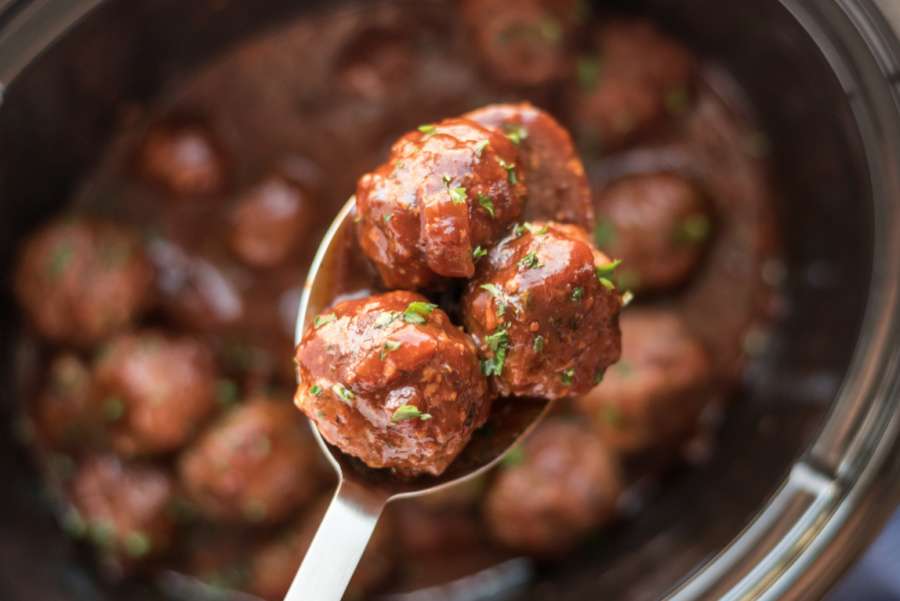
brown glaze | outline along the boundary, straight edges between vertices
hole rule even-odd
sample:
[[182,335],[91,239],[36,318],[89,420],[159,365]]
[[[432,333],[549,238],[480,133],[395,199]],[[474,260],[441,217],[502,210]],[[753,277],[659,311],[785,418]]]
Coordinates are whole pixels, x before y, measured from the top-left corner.
[[15,277],[16,296],[40,335],[57,343],[88,347],[126,327],[152,303],[153,270],[147,259],[139,238],[128,227],[101,220],[80,217],[59,221],[46,225],[27,242],[21,251]]
[[224,157],[207,129],[198,123],[186,122],[162,124],[151,129],[140,147],[137,159],[138,172],[149,182],[161,187],[177,197],[187,197],[208,196],[224,192],[227,181],[227,169]]
[[35,429],[39,445],[52,450],[67,450],[95,446],[101,437],[102,426],[108,418],[94,400],[92,375],[89,367],[75,354],[65,353],[57,356],[50,363],[45,383],[29,409],[29,414]]
[[401,138],[393,145],[388,162],[360,179],[356,192],[360,245],[378,269],[387,288],[419,288],[435,282],[438,277],[471,277],[474,272],[473,251],[478,247],[486,248],[502,236],[507,226],[520,216],[526,190],[515,146],[499,131],[481,126],[470,120],[459,118],[425,125]]
[[311,323],[296,351],[298,381],[296,404],[315,423],[324,438],[344,452],[357,457],[371,467],[392,469],[400,475],[441,474],[466,445],[475,430],[486,421],[490,405],[486,382],[480,371],[474,344],[443,312],[416,293],[400,291],[338,303]]
[[176,449],[187,442],[215,408],[216,370],[211,352],[203,343],[188,337],[174,337],[155,330],[114,337],[103,349],[94,367],[95,400],[107,415],[112,446],[118,452],[127,456],[165,453]]
[[492,533],[501,543],[518,551],[543,555],[558,555],[569,550],[592,530],[611,519],[623,486],[616,462],[601,438],[576,421],[555,418],[543,423],[524,444],[517,459],[518,463],[502,468],[488,493],[485,503],[486,521]]
[[229,522],[276,523],[289,517],[318,491],[323,482],[319,451],[312,440],[306,422],[300,418],[288,398],[274,399],[259,398],[249,400],[228,413],[219,421],[208,428],[179,458],[179,478],[188,497],[209,519]]
[[532,222],[522,225],[490,251],[480,263],[476,276],[469,284],[462,300],[464,324],[475,340],[484,361],[485,372],[501,395],[530,396],[553,399],[585,393],[601,379],[606,368],[618,359],[620,351],[618,316],[622,303],[619,293],[603,285],[597,271],[606,269],[611,261],[592,246],[586,233],[576,226],[545,222]]
[[576,224],[589,229],[594,226],[594,208],[589,184],[585,174],[584,167],[568,132],[549,114],[528,103],[515,104],[494,104],[468,113],[463,116],[483,125],[498,128],[520,147],[521,162],[527,184],[528,197],[523,216],[525,220],[548,220]]

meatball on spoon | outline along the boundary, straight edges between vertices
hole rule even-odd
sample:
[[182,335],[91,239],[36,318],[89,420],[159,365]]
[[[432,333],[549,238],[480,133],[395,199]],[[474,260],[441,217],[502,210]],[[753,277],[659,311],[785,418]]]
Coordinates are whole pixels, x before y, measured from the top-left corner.
[[[494,405],[487,426],[479,431],[450,466],[438,476],[422,476],[412,479],[399,478],[386,471],[366,468],[362,463],[328,444],[313,425],[314,434],[320,447],[338,475],[338,488],[286,597],[285,601],[337,601],[341,599],[386,504],[397,499],[414,497],[438,491],[475,478],[496,464],[510,448],[526,435],[547,411],[550,403],[544,400],[526,401],[518,398],[514,409],[499,402]],[[296,326],[296,342],[299,343],[309,323],[325,310],[334,299],[334,292],[348,246],[354,238],[355,199],[351,198],[340,211],[325,236],[311,266],[302,295]]]

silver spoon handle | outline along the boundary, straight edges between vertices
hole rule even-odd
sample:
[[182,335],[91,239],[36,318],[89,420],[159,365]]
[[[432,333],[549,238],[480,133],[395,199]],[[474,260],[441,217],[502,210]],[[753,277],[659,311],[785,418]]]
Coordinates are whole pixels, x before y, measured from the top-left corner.
[[339,486],[286,596],[284,601],[340,601],[374,530],[384,506],[384,500],[372,499],[351,482],[343,481]]

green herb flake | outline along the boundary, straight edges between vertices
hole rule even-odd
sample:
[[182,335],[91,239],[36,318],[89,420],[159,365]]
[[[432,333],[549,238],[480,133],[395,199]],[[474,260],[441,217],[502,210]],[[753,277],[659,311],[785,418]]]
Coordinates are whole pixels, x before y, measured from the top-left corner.
[[549,225],[538,226],[532,223],[524,223],[523,225],[526,230],[530,233],[535,236],[544,235],[549,231]]
[[501,460],[501,465],[505,468],[513,468],[523,463],[525,459],[524,449],[518,445],[509,449],[503,456]]
[[634,294],[631,290],[627,290],[621,295],[622,308],[626,307],[630,305],[634,298]]
[[423,301],[412,301],[407,307],[403,313],[403,319],[406,323],[415,324],[423,324],[427,322],[427,317],[438,305]]
[[442,180],[446,186],[449,186],[452,182],[452,176],[446,174],[442,176]]
[[497,315],[501,318],[504,314],[509,300],[501,288],[495,284],[491,283],[481,284],[480,288],[488,292],[496,300],[497,306]]
[[331,314],[320,315],[315,318],[314,323],[314,328],[318,329],[337,320],[337,316],[333,313],[329,313]]
[[449,188],[449,192],[451,201],[455,204],[465,204],[467,197],[467,192],[466,188],[460,186],[456,187]]
[[519,260],[518,265],[519,268],[524,270],[527,269],[532,269],[540,267],[540,262],[535,252],[532,251],[526,254],[523,258]]
[[512,232],[514,237],[518,237],[522,235],[526,230],[525,225],[523,224],[516,224],[513,229]]
[[124,415],[125,407],[123,400],[121,398],[113,396],[106,398],[103,402],[103,411],[104,417],[107,421],[112,422],[118,421]]
[[145,533],[138,531],[133,531],[126,534],[122,540],[125,551],[127,555],[133,558],[140,558],[146,556],[152,549],[152,545],[150,539]]
[[49,272],[52,277],[57,278],[63,275],[63,274],[75,256],[74,248],[67,240],[56,245],[54,248],[49,261]]
[[425,124],[418,126],[417,130],[427,136],[432,135],[436,132],[437,125],[428,123],[430,124]]
[[337,383],[332,386],[332,390],[339,398],[339,399],[348,404],[352,401],[355,397],[354,393],[343,385],[339,383]]
[[571,300],[575,302],[582,300],[584,293],[584,288],[579,286],[580,287],[575,287],[572,291],[570,295]]
[[596,273],[598,278],[607,277],[611,276],[617,268],[621,265],[622,261],[621,259],[617,259],[610,262],[600,266],[596,266]]
[[515,124],[505,125],[503,130],[506,132],[506,136],[513,144],[518,145],[528,137],[528,132],[523,126]]
[[561,382],[565,385],[571,385],[573,382],[575,373],[574,368],[570,368],[565,370],[560,374]]
[[398,318],[399,314],[396,312],[381,312],[378,316],[373,323],[376,328],[383,328],[389,325]]
[[473,251],[472,256],[474,261],[478,261],[481,258],[487,255],[489,253],[484,248],[479,245]]
[[313,395],[314,396],[320,396],[323,391],[322,387],[318,384],[313,384],[309,389],[309,393]]
[[535,353],[542,353],[544,348],[545,341],[543,335],[536,335],[533,340],[532,348]]
[[599,277],[598,280],[601,285],[605,288],[610,291],[615,290],[615,285],[609,278],[603,277]]
[[507,172],[507,178],[509,183],[513,185],[517,184],[518,180],[516,172],[516,167],[514,163],[509,163],[497,156],[497,161],[500,166]]
[[426,421],[432,419],[431,414],[422,412],[414,405],[405,404],[397,408],[392,415],[391,419],[392,423],[397,423],[413,419],[418,419],[421,421]]
[[613,427],[617,428],[623,425],[624,419],[622,414],[618,407],[614,405],[605,405],[601,410],[599,416],[601,421]]
[[687,217],[679,224],[674,233],[674,238],[676,242],[690,244],[699,244],[707,239],[711,230],[711,226],[709,218],[703,214],[695,214]]
[[107,549],[111,547],[113,542],[116,537],[116,530],[114,525],[107,521],[100,520],[92,522],[88,525],[88,534],[91,541],[97,546],[101,548]]
[[395,351],[400,348],[402,343],[398,341],[388,339],[384,344],[380,352],[380,358],[382,361],[386,359],[387,355],[391,352]]
[[489,144],[489,140],[485,139],[480,141],[475,145],[474,149],[477,157],[481,158],[485,149]]
[[605,375],[605,369],[600,369],[595,373],[594,378],[594,385],[599,385],[602,381]]
[[583,89],[590,90],[596,86],[599,80],[601,67],[600,61],[595,57],[584,56],[577,61],[576,69],[577,73],[577,79],[579,84]]
[[237,384],[232,380],[223,377],[216,382],[215,396],[218,403],[221,407],[229,407],[233,405],[238,401],[239,391]]
[[612,223],[604,220],[599,220],[594,229],[594,241],[598,248],[605,248],[615,240],[615,229]]
[[392,213],[388,213],[383,215],[383,219],[384,223],[389,224],[393,217]]
[[477,200],[480,206],[493,218],[495,217],[495,209],[491,198],[481,193],[477,194]]
[[497,376],[501,375],[504,365],[509,345],[509,338],[508,333],[505,328],[501,328],[485,338],[485,342],[493,354],[491,358],[482,361],[482,370],[485,376]]
[[685,112],[688,107],[690,99],[687,89],[683,86],[677,86],[666,93],[664,101],[666,109],[671,115],[679,115]]

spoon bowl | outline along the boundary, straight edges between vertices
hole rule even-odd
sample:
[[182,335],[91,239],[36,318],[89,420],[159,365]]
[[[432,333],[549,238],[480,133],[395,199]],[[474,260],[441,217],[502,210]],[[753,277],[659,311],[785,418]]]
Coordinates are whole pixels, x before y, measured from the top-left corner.
[[[337,490],[284,601],[338,601],[342,596],[384,507],[390,501],[433,493],[477,477],[496,465],[511,448],[527,435],[549,410],[550,402],[543,399],[498,399],[493,406],[487,423],[474,434],[470,442],[444,473],[438,476],[422,476],[411,479],[400,478],[386,470],[372,469],[326,442],[310,421],[317,443],[338,475]],[[349,281],[363,288],[370,285],[366,266],[362,262],[354,231],[355,198],[351,197],[338,213],[325,235],[311,265],[301,298],[295,329],[295,343],[299,344],[307,325],[319,314],[323,312],[341,295],[350,292],[344,285]]]

